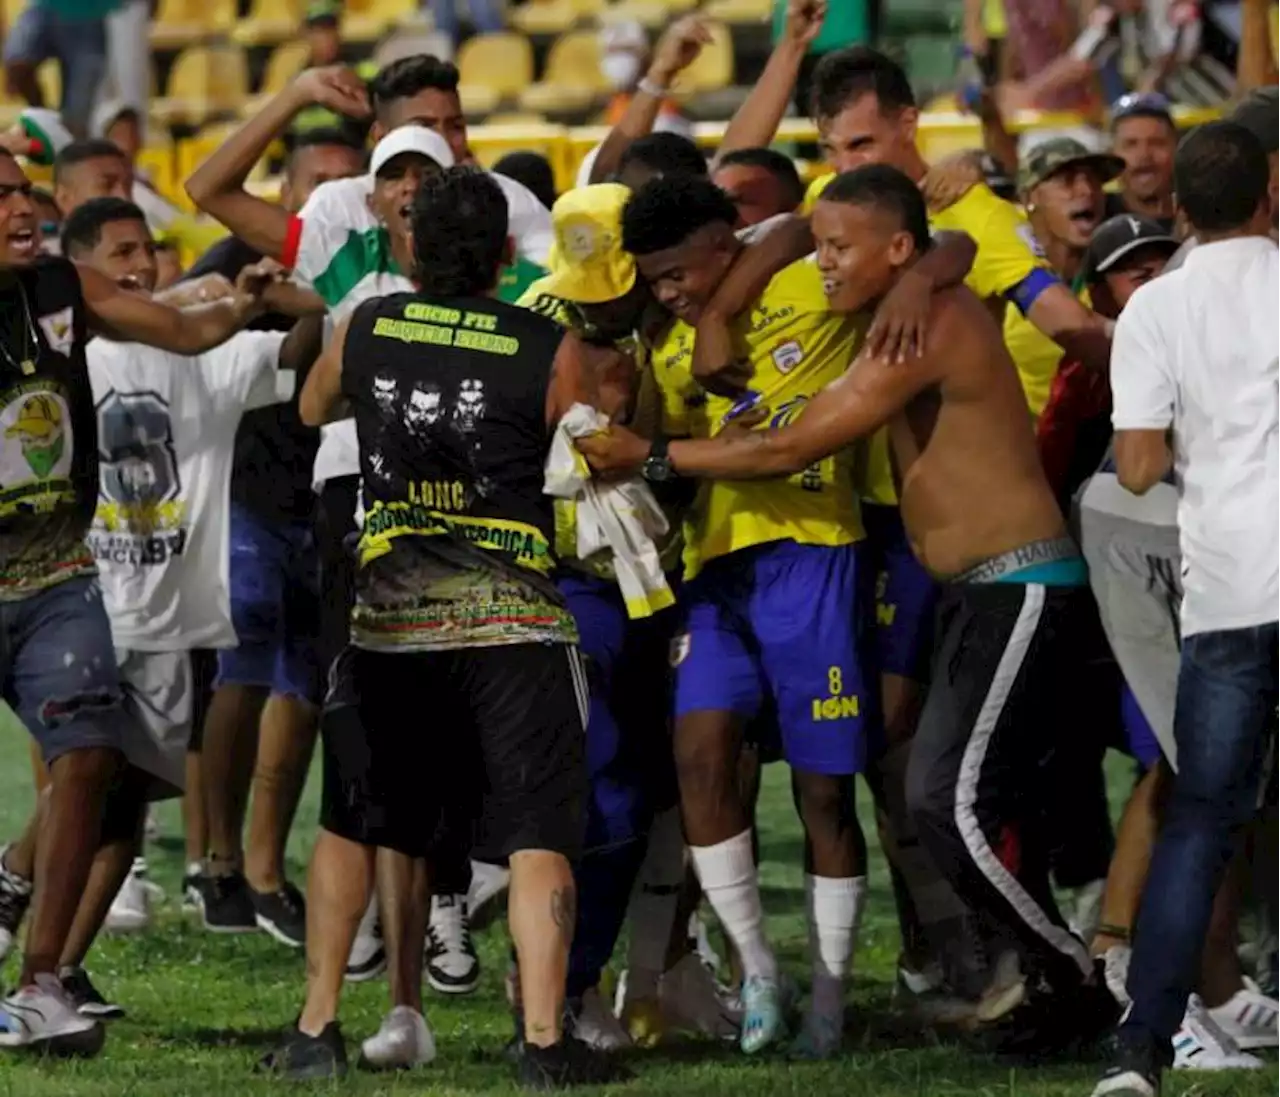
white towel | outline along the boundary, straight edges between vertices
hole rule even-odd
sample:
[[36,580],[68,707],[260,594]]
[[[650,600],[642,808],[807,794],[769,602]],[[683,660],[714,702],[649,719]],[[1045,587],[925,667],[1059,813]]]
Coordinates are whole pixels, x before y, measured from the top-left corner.
[[577,557],[583,561],[606,549],[611,551],[616,578],[631,618],[647,617],[675,602],[664,574],[655,540],[668,532],[668,523],[647,485],[640,478],[606,483],[593,480],[587,462],[572,441],[608,428],[609,418],[585,404],[575,404],[559,422],[546,463],[544,490],[549,495],[573,501],[576,507]]

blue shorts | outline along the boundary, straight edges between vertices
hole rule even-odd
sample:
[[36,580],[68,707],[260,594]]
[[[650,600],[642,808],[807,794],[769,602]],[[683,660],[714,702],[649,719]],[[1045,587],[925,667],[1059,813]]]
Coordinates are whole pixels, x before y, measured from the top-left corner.
[[629,841],[646,834],[654,811],[671,803],[674,774],[669,726],[670,703],[667,658],[675,613],[667,611],[642,620],[630,621],[617,582],[565,570],[555,580],[579,629],[581,653],[586,656],[590,703],[586,737],[590,797],[587,806],[584,850],[590,851]]
[[862,771],[865,754],[863,728],[868,701],[856,635],[859,612],[859,545],[828,547],[781,541],[742,550],[710,561],[684,591],[684,628],[673,644],[672,662],[676,669],[676,718],[697,711],[730,712],[750,720],[771,701],[776,708],[783,758],[798,771],[844,776]]
[[65,123],[76,132],[87,132],[101,81],[106,71],[107,50],[105,21],[101,18],[84,20],[69,19],[44,4],[32,2],[25,6],[15,20],[4,43],[3,59],[6,64],[26,64],[34,67],[52,58],[58,62],[62,87],[60,112]]
[[867,536],[863,566],[875,582],[875,626],[871,652],[878,671],[920,682],[927,682],[933,653],[933,626],[939,587],[914,555],[908,542],[898,508],[863,502],[862,514]]
[[1121,718],[1128,751],[1145,770],[1156,764],[1162,753],[1154,732],[1142,711],[1134,695],[1127,682],[1122,685],[1121,699]]
[[322,698],[323,672],[318,660],[319,604],[318,558],[310,526],[302,523],[267,523],[239,505],[232,503],[230,533],[230,594],[232,618],[239,642],[236,648],[219,651],[217,684],[263,687],[274,693],[318,704]]
[[80,577],[61,582],[17,601],[0,602],[0,672],[3,676],[4,698],[39,745],[44,762],[49,766],[62,755],[78,749],[101,748],[124,750],[126,721],[115,650],[98,580],[93,577]]

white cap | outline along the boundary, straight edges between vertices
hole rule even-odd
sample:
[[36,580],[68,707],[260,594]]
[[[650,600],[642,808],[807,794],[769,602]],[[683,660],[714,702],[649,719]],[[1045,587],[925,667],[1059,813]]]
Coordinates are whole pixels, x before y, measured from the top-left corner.
[[393,130],[379,141],[372,153],[369,170],[375,175],[393,158],[406,153],[413,153],[426,157],[446,169],[454,166],[454,157],[446,141],[434,131],[420,125],[406,125]]

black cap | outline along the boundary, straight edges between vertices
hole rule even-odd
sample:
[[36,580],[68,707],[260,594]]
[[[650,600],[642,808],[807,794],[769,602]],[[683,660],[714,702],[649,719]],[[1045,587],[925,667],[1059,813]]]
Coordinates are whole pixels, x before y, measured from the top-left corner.
[[304,21],[307,26],[338,26],[342,12],[342,5],[341,0],[312,0],[306,5]]
[[1267,153],[1275,153],[1278,148],[1278,131],[1280,127],[1280,89],[1274,86],[1252,90],[1247,94],[1228,116],[1229,120],[1249,130],[1259,141]]
[[1116,267],[1126,256],[1143,247],[1152,246],[1164,247],[1171,256],[1181,244],[1170,232],[1157,222],[1150,219],[1129,214],[1123,214],[1109,219],[1095,229],[1085,255],[1084,268],[1087,277],[1091,279]]

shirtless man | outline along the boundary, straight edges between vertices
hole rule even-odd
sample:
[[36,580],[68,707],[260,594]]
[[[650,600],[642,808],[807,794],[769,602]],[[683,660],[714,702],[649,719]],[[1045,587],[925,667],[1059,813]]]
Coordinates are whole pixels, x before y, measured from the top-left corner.
[[[905,525],[912,549],[932,576],[946,584],[940,598],[935,666],[910,761],[907,784],[908,805],[931,855],[958,893],[985,921],[1017,938],[1031,967],[1055,989],[1073,990],[1092,978],[1093,968],[1082,943],[1066,929],[1049,892],[1035,842],[1023,846],[1022,835],[1037,813],[1035,782],[1038,759],[1050,745],[1045,731],[1046,694],[1065,685],[1059,680],[1055,641],[1068,637],[1087,595],[1085,568],[1041,471],[1018,377],[990,314],[973,292],[959,287],[934,295],[924,353],[908,365],[865,356],[810,401],[804,412],[781,430],[725,432],[711,440],[671,441],[666,456],[677,474],[718,479],[783,478],[888,426]],[[818,260],[831,308],[847,313],[872,307],[907,273],[930,244],[924,198],[905,174],[878,164],[836,178],[812,215]],[[653,456],[649,442],[618,427],[578,444],[600,472],[631,472]]]

